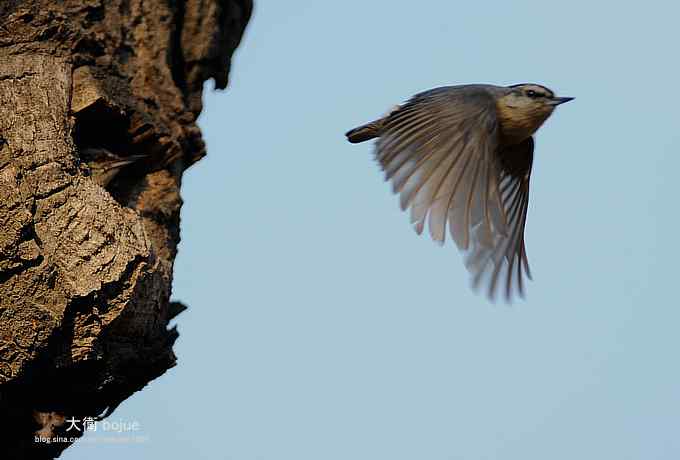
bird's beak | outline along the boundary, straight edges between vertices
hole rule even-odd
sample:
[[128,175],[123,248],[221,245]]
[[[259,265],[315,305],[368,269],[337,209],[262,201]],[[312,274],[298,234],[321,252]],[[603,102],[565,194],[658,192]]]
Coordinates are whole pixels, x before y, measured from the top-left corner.
[[568,102],[574,99],[573,97],[554,97],[549,102],[550,105],[555,106]]

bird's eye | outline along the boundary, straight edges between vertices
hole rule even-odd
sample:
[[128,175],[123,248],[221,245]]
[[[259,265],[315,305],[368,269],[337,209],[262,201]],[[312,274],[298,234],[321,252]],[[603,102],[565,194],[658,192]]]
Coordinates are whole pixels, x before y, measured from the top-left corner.
[[527,96],[531,98],[537,98],[541,96],[540,94],[533,90],[528,90],[526,93]]

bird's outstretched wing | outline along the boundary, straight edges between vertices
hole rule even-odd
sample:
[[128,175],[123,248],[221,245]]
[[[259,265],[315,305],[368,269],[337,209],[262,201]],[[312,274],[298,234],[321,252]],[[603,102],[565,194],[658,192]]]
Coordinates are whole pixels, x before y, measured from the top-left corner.
[[506,300],[510,300],[515,292],[522,296],[524,295],[524,277],[531,279],[531,275],[524,240],[524,232],[528,208],[530,177],[533,160],[534,141],[531,137],[520,144],[500,150],[497,160],[500,166],[500,171],[498,180],[500,193],[507,225],[507,234],[498,236],[491,246],[481,244],[471,247],[467,253],[465,262],[467,267],[473,275],[473,287],[487,286],[488,297],[493,299],[498,289],[502,291]]
[[505,171],[503,162],[499,158],[499,133],[494,96],[482,88],[443,87],[418,94],[384,119],[383,131],[376,145],[376,158],[392,183],[394,192],[400,194],[401,209],[410,209],[411,221],[419,234],[423,232],[426,222],[432,239],[443,244],[448,224],[450,234],[460,250],[465,253],[466,265],[473,275],[473,285],[479,286],[488,281],[489,297],[494,297],[500,279],[506,282],[506,298],[511,299],[514,285],[521,295],[523,291],[522,270],[516,270],[521,261],[528,276],[528,268],[523,242],[523,234],[528,196],[528,176],[524,179]]

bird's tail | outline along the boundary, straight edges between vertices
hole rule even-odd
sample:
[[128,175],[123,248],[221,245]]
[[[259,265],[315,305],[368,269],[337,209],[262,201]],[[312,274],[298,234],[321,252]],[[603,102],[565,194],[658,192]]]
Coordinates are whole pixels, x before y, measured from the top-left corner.
[[382,118],[363,125],[353,129],[349,131],[345,134],[349,142],[354,143],[359,143],[378,137],[382,134],[383,122]]

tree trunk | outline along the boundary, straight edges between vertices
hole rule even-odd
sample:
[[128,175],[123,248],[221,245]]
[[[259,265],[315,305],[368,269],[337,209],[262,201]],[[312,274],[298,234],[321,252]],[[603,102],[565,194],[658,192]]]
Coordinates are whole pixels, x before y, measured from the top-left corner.
[[[167,323],[185,307],[170,301],[173,264],[179,240],[180,183],[183,171],[206,154],[196,120],[200,112],[203,82],[213,77],[217,88],[226,88],[230,59],[253,9],[249,0],[0,0],[0,423],[3,432],[0,458],[54,458],[71,442],[42,443],[35,437],[76,436],[75,429],[67,433],[65,420],[106,415],[122,401],[173,366],[176,360],[172,347],[179,333]],[[89,156],[94,152],[105,152],[108,156]]]

